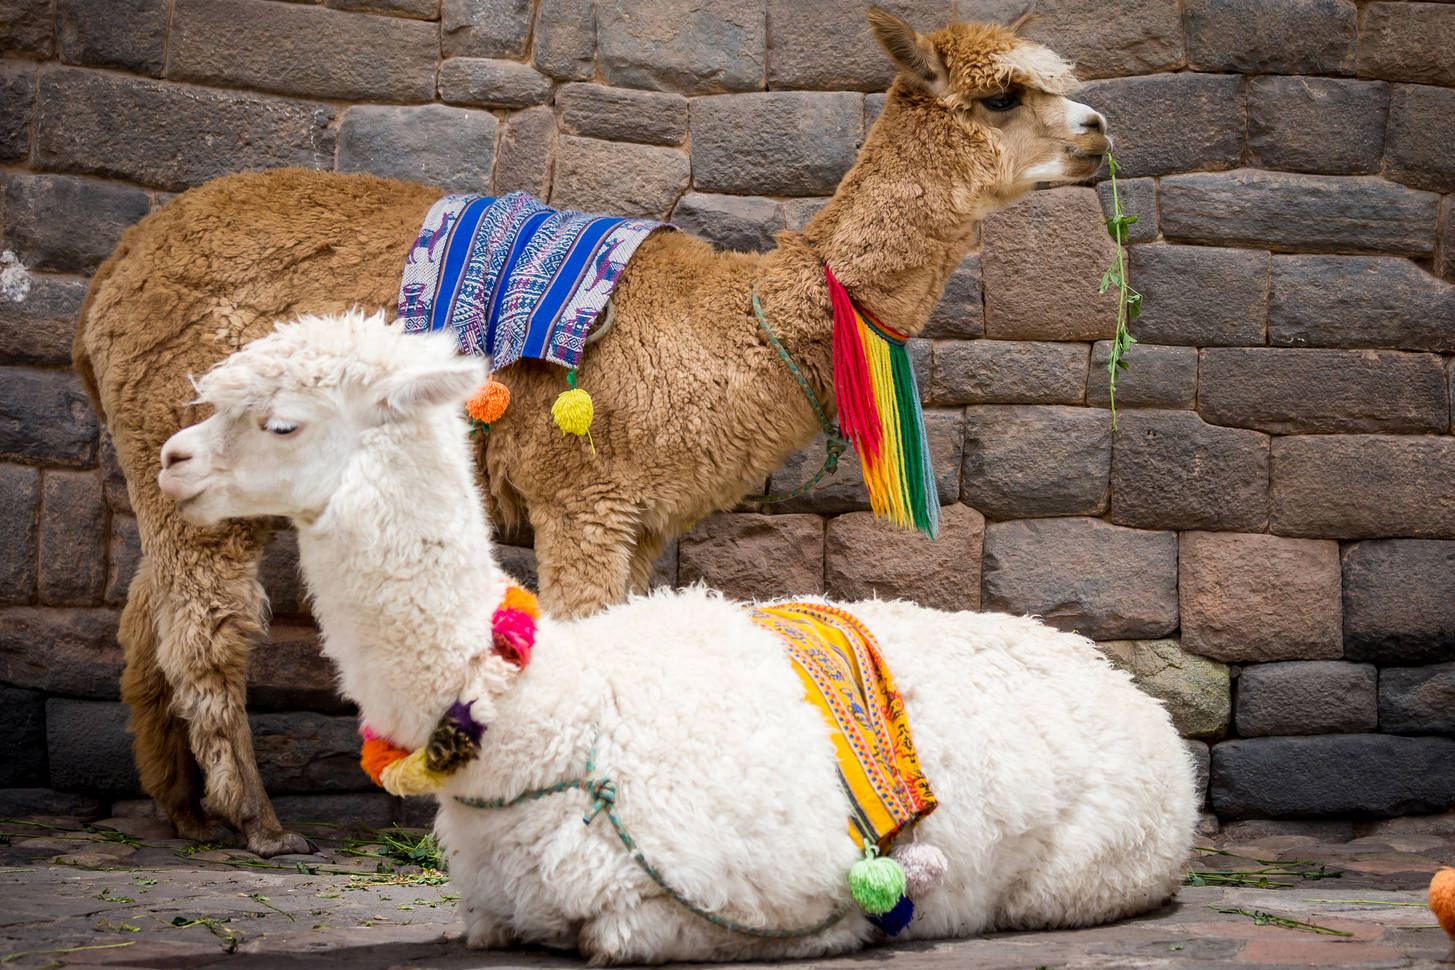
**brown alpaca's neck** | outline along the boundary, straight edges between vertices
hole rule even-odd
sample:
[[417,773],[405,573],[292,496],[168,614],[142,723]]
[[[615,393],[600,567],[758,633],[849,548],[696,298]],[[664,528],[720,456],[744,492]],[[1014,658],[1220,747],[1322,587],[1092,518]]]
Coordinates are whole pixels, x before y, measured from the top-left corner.
[[857,160],[826,207],[804,228],[804,237],[856,301],[891,329],[913,335],[922,330],[950,275],[974,243],[982,217],[1004,202],[991,198],[1001,157],[992,145],[959,125],[928,96],[897,80]]

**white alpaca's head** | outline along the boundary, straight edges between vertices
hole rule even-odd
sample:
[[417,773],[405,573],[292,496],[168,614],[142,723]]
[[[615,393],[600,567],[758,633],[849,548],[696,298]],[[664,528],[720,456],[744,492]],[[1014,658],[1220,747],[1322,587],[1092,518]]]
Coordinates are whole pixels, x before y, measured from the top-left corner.
[[[177,503],[180,514],[193,525],[211,525],[228,518],[281,515],[305,523],[319,517],[371,439],[402,430],[428,443],[436,436],[422,433],[440,421],[463,437],[462,403],[486,378],[485,361],[457,355],[452,335],[407,335],[382,313],[369,316],[353,311],[333,317],[304,316],[243,347],[196,382],[198,402],[215,407],[213,417],[173,434],[162,449],[161,491]],[[432,445],[422,446],[420,460],[438,460]]]

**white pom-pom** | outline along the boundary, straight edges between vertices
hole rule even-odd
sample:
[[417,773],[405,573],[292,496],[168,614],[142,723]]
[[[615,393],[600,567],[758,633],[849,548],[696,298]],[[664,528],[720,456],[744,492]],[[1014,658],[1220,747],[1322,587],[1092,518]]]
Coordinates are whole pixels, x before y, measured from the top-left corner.
[[936,888],[948,865],[947,856],[935,846],[921,842],[913,842],[894,848],[889,855],[904,869],[906,881],[905,895],[912,899],[921,899]]

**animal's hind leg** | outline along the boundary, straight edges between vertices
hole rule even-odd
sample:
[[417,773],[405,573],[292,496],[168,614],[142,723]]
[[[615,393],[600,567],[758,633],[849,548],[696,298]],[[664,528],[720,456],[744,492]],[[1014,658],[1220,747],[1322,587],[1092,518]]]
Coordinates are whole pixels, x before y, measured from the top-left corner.
[[666,544],[665,537],[661,532],[644,531],[632,554],[629,570],[628,592],[635,594],[644,594],[648,592],[655,572],[655,565]]
[[582,618],[626,599],[631,573],[632,556],[643,535],[636,506],[615,495],[599,496],[576,496],[568,503],[531,503],[530,511],[538,563],[541,603],[546,612],[561,618]]
[[266,599],[257,577],[258,564],[270,530],[264,523],[228,523],[211,530],[193,530],[173,517],[165,520],[149,552],[149,587],[156,644],[156,662],[170,688],[170,713],[185,722],[191,752],[206,781],[202,807],[242,833],[250,850],[262,855],[309,851],[308,843],[299,835],[283,831],[264,790],[255,759],[246,711],[247,658],[251,644],[261,631]]

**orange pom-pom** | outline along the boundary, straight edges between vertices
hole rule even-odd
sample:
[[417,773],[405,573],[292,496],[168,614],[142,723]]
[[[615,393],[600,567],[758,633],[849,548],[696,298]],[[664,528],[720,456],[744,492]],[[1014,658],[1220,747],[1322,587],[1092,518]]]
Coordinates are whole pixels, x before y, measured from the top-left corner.
[[533,619],[539,619],[541,615],[537,597],[524,588],[512,585],[507,589],[501,604],[501,609],[517,610],[528,615]]
[[1455,868],[1443,867],[1433,876],[1429,889],[1429,905],[1440,925],[1451,938],[1455,940]]
[[467,412],[473,419],[488,424],[500,418],[510,401],[510,392],[506,386],[492,378],[473,395],[466,404]]
[[394,747],[382,739],[372,738],[364,741],[362,746],[361,767],[376,785],[381,784],[380,778],[383,770],[393,763],[409,756],[410,752]]

